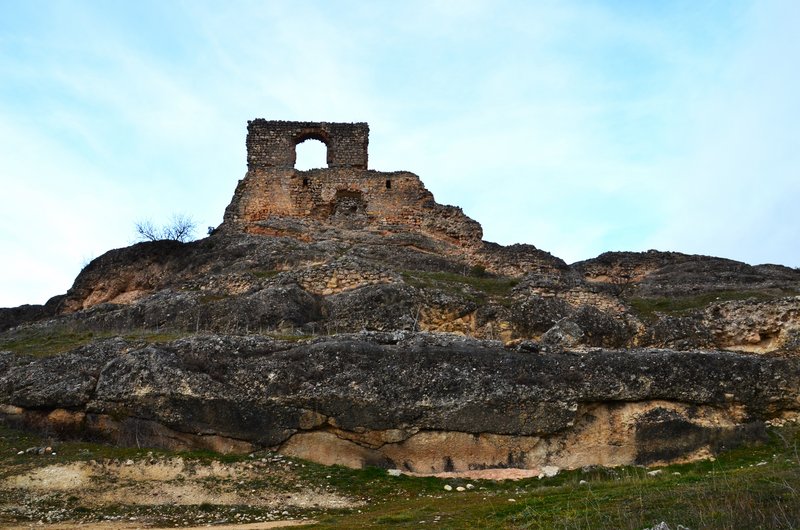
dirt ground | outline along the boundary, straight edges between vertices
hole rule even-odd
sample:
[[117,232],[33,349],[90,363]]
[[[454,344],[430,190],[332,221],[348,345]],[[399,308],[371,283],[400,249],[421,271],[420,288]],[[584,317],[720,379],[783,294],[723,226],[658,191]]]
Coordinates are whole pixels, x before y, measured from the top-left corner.
[[444,479],[457,478],[479,480],[518,480],[528,478],[543,476],[543,471],[538,469],[495,468],[491,469],[473,470],[458,472],[422,473],[405,472],[403,473],[412,476],[430,476]]
[[[1,487],[46,493],[55,491],[69,492],[78,499],[74,501],[88,505],[118,504],[129,505],[199,505],[205,503],[220,505],[236,505],[241,504],[282,507],[291,506],[305,508],[316,506],[327,508],[346,508],[354,506],[353,502],[339,495],[320,491],[302,491],[289,493],[261,488],[246,490],[237,487],[256,477],[252,464],[238,464],[228,465],[215,462],[207,465],[192,464],[188,467],[182,458],[173,459],[119,463],[78,462],[62,465],[52,465],[7,478]],[[280,478],[289,478],[285,474]],[[110,483],[116,487],[107,487]]]
[[[364,501],[350,498],[322,485],[302,480],[291,462],[279,456],[236,463],[207,462],[162,456],[135,460],[105,459],[52,464],[10,473],[0,482],[0,513],[12,514],[12,520],[31,520],[31,524],[11,527],[59,529],[76,527],[65,523],[71,520],[82,528],[117,529],[170,527],[214,524],[215,528],[232,528],[254,530],[309,524],[315,511],[360,507]],[[133,507],[134,513],[116,510],[119,506]]]
[[[102,446],[65,444],[61,447],[35,447],[20,451],[20,441],[16,440],[4,449],[0,477],[0,528],[63,530],[77,528],[104,530],[131,530],[137,528],[207,528],[253,530],[306,525],[340,511],[359,511],[373,501],[368,489],[352,488],[347,471],[320,466],[268,451],[228,458],[218,455],[173,454],[156,451],[119,449]],[[545,470],[491,469],[456,473],[440,473],[433,476],[454,481],[519,479],[539,475]],[[460,491],[475,487],[465,482]],[[383,476],[395,474],[384,470]]]
[[[134,523],[91,523],[82,525],[70,524],[28,525],[5,527],[9,530],[73,530],[77,529],[88,530],[135,530],[143,527]],[[214,530],[264,530],[276,528],[297,527],[313,524],[316,521],[310,520],[303,521],[291,520],[284,520],[284,521],[253,523],[236,525],[218,525],[214,526]],[[209,526],[201,526],[199,527],[183,527],[182,530],[207,530]],[[165,530],[170,527],[147,527],[153,530]]]

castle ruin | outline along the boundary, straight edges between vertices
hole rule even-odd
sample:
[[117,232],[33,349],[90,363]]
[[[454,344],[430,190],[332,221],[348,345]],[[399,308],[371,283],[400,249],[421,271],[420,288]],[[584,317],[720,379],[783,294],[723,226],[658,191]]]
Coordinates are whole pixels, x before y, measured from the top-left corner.
[[272,168],[294,168],[296,159],[296,146],[307,140],[319,140],[327,146],[327,163],[329,168],[348,168],[367,169],[369,127],[367,123],[340,123],[269,121],[257,119],[248,122],[248,133],[246,142],[248,169],[253,170]]
[[[417,175],[406,171],[384,172],[368,169],[369,127],[367,123],[346,123],[271,121],[257,119],[249,121],[246,141],[248,172],[238,185],[231,203],[226,210],[222,229],[242,231],[253,234],[301,237],[320,227],[333,227],[352,230],[372,230],[386,233],[415,231],[462,246],[480,245],[482,234],[480,224],[464,215],[460,208],[437,204]],[[327,168],[302,171],[295,168],[297,145],[309,139],[322,141],[327,148]]]

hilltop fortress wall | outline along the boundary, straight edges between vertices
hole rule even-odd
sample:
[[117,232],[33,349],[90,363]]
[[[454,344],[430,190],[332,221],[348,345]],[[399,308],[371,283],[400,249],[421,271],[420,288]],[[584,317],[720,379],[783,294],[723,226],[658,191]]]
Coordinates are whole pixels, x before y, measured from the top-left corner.
[[[299,237],[311,230],[332,226],[347,229],[368,229],[385,232],[417,231],[462,246],[473,246],[481,244],[482,230],[479,224],[465,215],[460,208],[437,204],[418,176],[408,172],[382,172],[367,169],[369,126],[364,123],[291,122],[258,120],[248,122],[247,149],[248,172],[238,185],[232,201],[226,210],[222,229],[243,231],[254,234],[285,235]],[[309,139],[318,140],[326,144],[328,167],[303,171],[294,168],[297,145]]]
[[329,168],[351,168],[366,169],[368,157],[369,127],[367,123],[294,122],[288,121],[269,121],[262,119],[248,121],[248,133],[246,142],[248,169],[253,170],[272,168],[294,168],[296,159],[296,146],[307,140],[319,140],[327,146],[327,164]]

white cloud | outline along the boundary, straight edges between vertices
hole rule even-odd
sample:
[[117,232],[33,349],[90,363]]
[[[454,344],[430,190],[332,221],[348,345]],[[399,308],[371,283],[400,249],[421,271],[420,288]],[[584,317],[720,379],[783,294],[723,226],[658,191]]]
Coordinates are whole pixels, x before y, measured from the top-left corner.
[[[64,290],[86,257],[129,242],[134,220],[148,216],[158,223],[176,211],[193,214],[201,226],[217,225],[245,166],[245,120],[257,118],[371,122],[370,167],[385,170],[409,170],[419,174],[441,202],[459,205],[483,224],[487,238],[505,243],[528,242],[573,262],[609,249],[665,248],[800,265],[800,249],[791,216],[798,196],[800,82],[792,61],[799,48],[793,25],[800,15],[797,4],[772,2],[702,5],[665,4],[643,10],[635,3],[435,2],[274,2],[97,4],[93,2],[58,4],[45,13],[20,3],[1,21],[0,86],[0,176],[3,186],[0,239],[8,259],[0,272],[0,306],[41,299]],[[33,263],[39,263],[38,281],[25,284]]]

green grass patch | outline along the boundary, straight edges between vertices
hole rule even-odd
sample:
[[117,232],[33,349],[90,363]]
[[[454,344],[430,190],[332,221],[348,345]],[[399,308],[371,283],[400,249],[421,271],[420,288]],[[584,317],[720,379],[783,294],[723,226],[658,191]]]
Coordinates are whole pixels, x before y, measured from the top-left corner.
[[230,295],[221,293],[207,293],[209,294],[204,294],[198,297],[198,302],[204,305],[211,304],[223,300],[230,298]]
[[288,333],[270,332],[266,332],[262,335],[278,340],[290,342],[297,342],[309,339],[314,337],[314,335],[308,334],[296,334]]
[[277,270],[253,270],[249,272],[255,277],[261,279],[269,279],[275,277],[283,271]]
[[[193,335],[193,332],[177,330],[142,330],[114,331],[92,331],[59,326],[46,328],[30,327],[0,333],[0,351],[7,350],[22,355],[30,355],[40,357],[45,357],[64,353],[98,340],[120,337],[130,342],[139,342],[149,344],[162,344]],[[292,342],[296,342],[314,337],[312,335],[274,332],[263,334],[272,338]]]
[[161,344],[171,342],[178,339],[193,335],[193,333],[179,330],[175,330],[145,331],[143,330],[130,332],[120,335],[123,338],[130,341],[142,341],[151,344]]
[[[674,529],[680,524],[692,528],[797,528],[800,524],[800,438],[795,428],[775,430],[771,442],[761,446],[742,448],[724,453],[716,459],[666,467],[656,476],[647,475],[647,469],[635,467],[597,468],[564,472],[550,479],[495,482],[458,479],[439,480],[408,477],[387,477],[375,471],[342,470],[344,476],[330,478],[346,481],[346,490],[368,493],[373,501],[362,513],[353,512],[321,518],[313,528],[432,528],[539,529],[566,528],[588,529],[603,528],[638,529],[651,527],[665,520]],[[467,492],[443,491],[443,484],[461,485],[471,481],[477,488]]]
[[77,331],[62,329],[46,329],[27,328],[14,332],[7,332],[0,336],[0,350],[9,350],[18,354],[41,356],[49,356],[64,352],[85,345],[94,340],[112,336],[112,334],[103,334],[90,331]]
[[44,357],[60,354],[88,344],[93,341],[119,336],[130,341],[140,341],[153,344],[169,342],[188,335],[186,332],[174,331],[150,331],[144,330],[121,333],[106,331],[101,332],[60,327],[41,328],[35,327],[29,327],[0,334],[0,350],[8,350],[17,354]]
[[392,514],[381,516],[375,519],[376,524],[383,524],[396,525],[402,523],[407,523],[415,521],[419,519],[419,513],[411,513],[403,512],[405,513]]
[[759,291],[717,291],[691,296],[668,298],[663,297],[653,298],[632,298],[626,301],[639,315],[645,318],[655,318],[657,312],[669,315],[678,315],[705,308],[716,302],[753,299],[764,300],[774,299],[780,295]]
[[470,294],[465,292],[465,287],[484,295],[491,297],[507,297],[513,288],[518,284],[518,280],[512,278],[493,276],[478,272],[473,275],[465,275],[448,272],[408,271],[403,271],[402,276],[405,282],[417,288],[433,288],[456,294]]
[[[768,444],[740,448],[720,454],[717,459],[664,467],[659,475],[649,476],[648,469],[630,466],[613,468],[596,467],[563,472],[552,478],[500,482],[401,476],[390,476],[382,469],[353,470],[339,466],[326,466],[284,457],[272,470],[232,479],[216,478],[220,485],[239,491],[290,492],[316,490],[361,500],[364,504],[354,509],[293,509],[290,517],[308,516],[320,522],[310,528],[550,529],[555,528],[584,529],[607,528],[639,530],[665,521],[671,527],[743,529],[758,528],[800,528],[800,438],[798,426],[773,429]],[[175,455],[193,462],[254,462],[268,454],[224,456],[209,452],[174,453],[144,449],[124,449],[88,443],[58,442],[0,426],[0,478],[28,469],[67,461],[109,458],[140,460],[154,454],[168,457]],[[76,498],[67,493],[37,500],[44,508],[70,508],[76,517],[112,515],[144,517],[151,522],[161,520],[169,526],[191,526],[200,521],[198,514],[209,515],[205,522],[232,518],[235,513],[263,516],[262,506],[224,506],[205,501],[194,506],[157,507],[76,505]],[[52,443],[58,456],[16,455],[20,449]],[[22,500],[20,492],[0,491],[0,501],[13,504]],[[459,493],[455,488],[470,483],[475,487]],[[453,491],[444,491],[444,484],[452,485]]]

